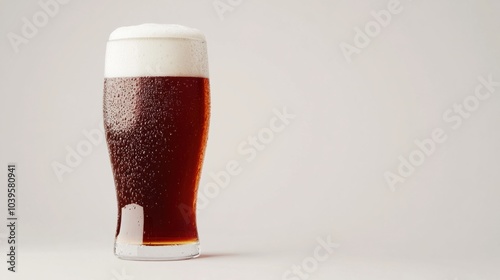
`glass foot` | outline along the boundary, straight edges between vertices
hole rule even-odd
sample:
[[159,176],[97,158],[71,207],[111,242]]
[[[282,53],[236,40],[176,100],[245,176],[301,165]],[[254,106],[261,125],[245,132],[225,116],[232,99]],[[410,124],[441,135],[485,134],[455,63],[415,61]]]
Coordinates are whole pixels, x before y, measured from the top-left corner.
[[149,260],[153,261],[158,260],[179,260],[195,258],[200,255],[199,242],[195,243],[189,244],[151,246],[145,245],[141,245],[125,244],[115,243],[114,253],[118,258],[126,260]]

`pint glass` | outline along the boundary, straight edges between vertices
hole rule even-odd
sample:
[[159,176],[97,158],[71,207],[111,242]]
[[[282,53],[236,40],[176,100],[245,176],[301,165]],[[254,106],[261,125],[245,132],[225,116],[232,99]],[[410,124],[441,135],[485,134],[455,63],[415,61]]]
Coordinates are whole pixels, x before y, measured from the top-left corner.
[[199,255],[199,245],[196,221],[196,203],[197,191],[207,138],[210,109],[210,100],[206,44],[204,35],[197,30],[177,25],[144,24],[144,25],[117,28],[110,36],[106,48],[103,111],[106,136],[118,202],[118,216],[114,251],[118,258],[136,260],[168,260],[192,258]]

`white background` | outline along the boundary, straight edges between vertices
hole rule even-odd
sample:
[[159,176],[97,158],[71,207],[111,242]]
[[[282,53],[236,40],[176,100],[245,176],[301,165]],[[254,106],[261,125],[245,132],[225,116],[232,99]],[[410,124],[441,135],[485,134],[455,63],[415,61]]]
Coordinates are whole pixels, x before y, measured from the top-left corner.
[[[330,238],[341,246],[307,273],[308,279],[392,279],[467,280],[500,279],[500,128],[500,86],[456,129],[442,118],[444,113],[474,93],[480,75],[500,82],[499,1],[400,1],[401,11],[348,62],[339,45],[343,42],[354,45],[355,28],[364,28],[373,18],[371,12],[387,9],[388,0],[366,1],[267,1],[231,0],[232,9],[218,14],[213,1],[73,1],[59,5],[59,11],[16,51],[8,38],[9,32],[22,36],[23,16],[33,23],[33,16],[43,10],[37,1],[0,1],[0,105],[0,139],[1,183],[6,181],[6,163],[17,162],[19,179],[18,274],[6,272],[6,226],[0,226],[1,279],[295,279],[286,270],[310,262],[319,239]],[[178,23],[203,30],[208,40],[212,103],[210,133],[200,190],[213,181],[208,174],[221,171],[231,159],[240,163],[242,171],[197,214],[203,258],[178,262],[125,262],[113,257],[112,250],[117,211],[113,181],[106,145],[102,139],[83,160],[59,181],[52,166],[55,161],[65,165],[68,152],[87,140],[83,133],[97,128],[102,121],[103,62],[107,37],[116,27],[147,22]],[[436,127],[442,129],[448,138],[402,183],[398,183],[393,192],[383,176],[386,171],[397,173],[400,155],[406,158],[417,148],[414,141],[429,138]],[[250,162],[236,147],[268,126],[274,111],[286,109],[296,117]],[[1,225],[6,221],[6,182],[0,191]]]

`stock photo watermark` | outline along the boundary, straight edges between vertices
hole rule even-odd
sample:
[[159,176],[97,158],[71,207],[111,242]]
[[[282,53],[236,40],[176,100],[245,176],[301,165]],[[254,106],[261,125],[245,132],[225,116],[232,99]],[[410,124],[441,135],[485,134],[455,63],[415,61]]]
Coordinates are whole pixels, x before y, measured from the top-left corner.
[[[273,115],[269,120],[267,125],[258,130],[258,132],[249,136],[244,140],[240,142],[236,148],[238,155],[243,158],[244,162],[250,163],[255,160],[262,151],[275,139],[276,135],[284,131],[297,116],[288,111],[287,107],[283,107],[280,111],[276,108],[272,109]],[[230,184],[232,178],[242,173],[243,171],[242,161],[237,159],[230,159],[225,165],[223,170],[207,173],[212,180],[199,189],[197,203],[197,210],[202,210],[208,207],[210,201],[218,196],[222,190],[227,188]],[[192,208],[182,204],[178,207],[187,223],[188,223]]]
[[[431,156],[435,153],[439,146],[447,141],[449,137],[445,128],[438,127],[432,130],[430,136],[421,140],[417,139],[414,142],[414,149],[405,157],[401,155],[398,158],[399,164],[395,171],[385,171],[384,177],[390,189],[395,192],[397,184],[402,184]],[[496,88],[500,87],[500,82],[493,81],[493,75],[489,74],[486,78],[482,76],[478,77],[478,83],[475,88],[473,93],[468,95],[460,103],[455,103],[449,108],[444,111],[442,115],[442,119],[452,130],[456,130],[463,126],[464,121],[470,118],[473,112],[477,111],[480,107],[481,103],[491,98],[492,94],[496,92]]]
[[114,276],[110,279],[113,280],[134,280],[135,277],[131,275],[126,272],[125,268],[122,268],[120,273],[116,270],[112,270],[112,275]]
[[[263,151],[274,139],[276,134],[282,132],[291,122],[296,116],[288,111],[286,107],[285,107],[280,110],[272,109],[274,116],[269,119],[268,125],[262,128],[255,134],[248,136],[247,139],[239,143],[237,150],[238,155],[244,157],[245,162],[249,163],[255,160],[259,153]],[[231,159],[225,164],[225,169],[217,172],[209,172],[212,181],[206,184],[201,189],[198,195],[198,207],[201,210],[207,207],[211,199],[213,199],[219,195],[221,190],[229,186],[232,177],[236,176],[242,173],[243,169],[240,162],[235,159]]]
[[335,251],[340,245],[332,241],[331,235],[329,235],[325,238],[321,238],[319,237],[315,240],[317,241],[317,245],[310,256],[303,258],[301,262],[293,265],[287,270],[283,273],[282,278],[284,280],[301,280],[307,279],[314,273],[319,269],[319,265],[324,262],[328,260]]
[[243,0],[215,0],[212,4],[215,11],[222,22],[225,18],[225,14],[227,13],[231,13],[245,1]]
[[60,11],[62,6],[70,2],[70,0],[39,0],[38,3],[39,9],[30,17],[21,17],[22,27],[18,32],[11,32],[7,33],[7,37],[15,53],[18,53],[20,50],[20,46],[26,44],[38,34],[39,30],[45,27],[49,23],[50,19],[58,15]]
[[[122,267],[120,271],[117,269],[112,269],[111,272],[112,277],[106,279],[113,280],[133,280],[136,278],[132,275],[127,273],[127,272],[125,269],[125,267]],[[88,280],[95,280],[92,278]]]
[[17,262],[18,256],[17,251],[18,242],[17,244],[18,222],[17,209],[18,211],[17,194],[18,179],[17,176],[17,165],[13,163],[9,163],[7,166],[7,214],[6,227],[8,231],[6,236],[7,242],[7,261],[8,267],[7,269],[11,272],[16,272],[17,268]]
[[341,42],[339,46],[347,62],[351,63],[354,55],[359,55],[363,49],[367,48],[371,44],[372,40],[379,36],[382,31],[391,23],[393,16],[400,14],[404,10],[399,0],[390,0],[387,4],[386,9],[375,11],[376,10],[370,12],[372,19],[365,23],[363,29],[356,27],[354,29],[354,36],[351,43]]
[[96,127],[89,130],[83,129],[81,133],[84,138],[80,140],[73,146],[66,145],[65,148],[66,153],[63,160],[59,161],[55,160],[51,162],[51,166],[53,171],[59,182],[63,182],[65,174],[74,172],[74,170],[82,164],[85,158],[86,158],[93,152],[95,148],[103,143],[105,138],[104,125],[102,121],[99,121],[99,125]]

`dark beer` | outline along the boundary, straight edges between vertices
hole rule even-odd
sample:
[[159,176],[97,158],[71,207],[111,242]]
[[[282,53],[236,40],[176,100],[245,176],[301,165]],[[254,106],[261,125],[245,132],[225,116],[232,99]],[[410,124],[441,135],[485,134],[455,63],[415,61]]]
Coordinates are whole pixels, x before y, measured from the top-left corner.
[[205,38],[200,31],[177,25],[146,24],[119,28],[111,33],[106,49],[103,110],[106,136],[116,190],[118,206],[118,216],[115,243],[115,254],[121,258],[135,260],[167,260],[192,258],[199,255],[199,246],[196,222],[196,198],[207,138],[210,109],[208,67]]
[[[129,204],[138,204],[144,208],[144,219],[143,244],[150,245],[180,244],[198,241],[194,205],[207,136],[209,115],[209,86],[207,78],[179,77],[136,77],[134,78],[106,78],[104,88],[104,113],[106,134],[117,192],[119,215],[117,220],[121,221],[121,209]],[[123,115],[130,119],[130,125],[120,130]],[[120,222],[117,228],[117,237],[120,230]],[[123,104],[133,101],[133,106]],[[182,207],[193,207],[187,210]]]

